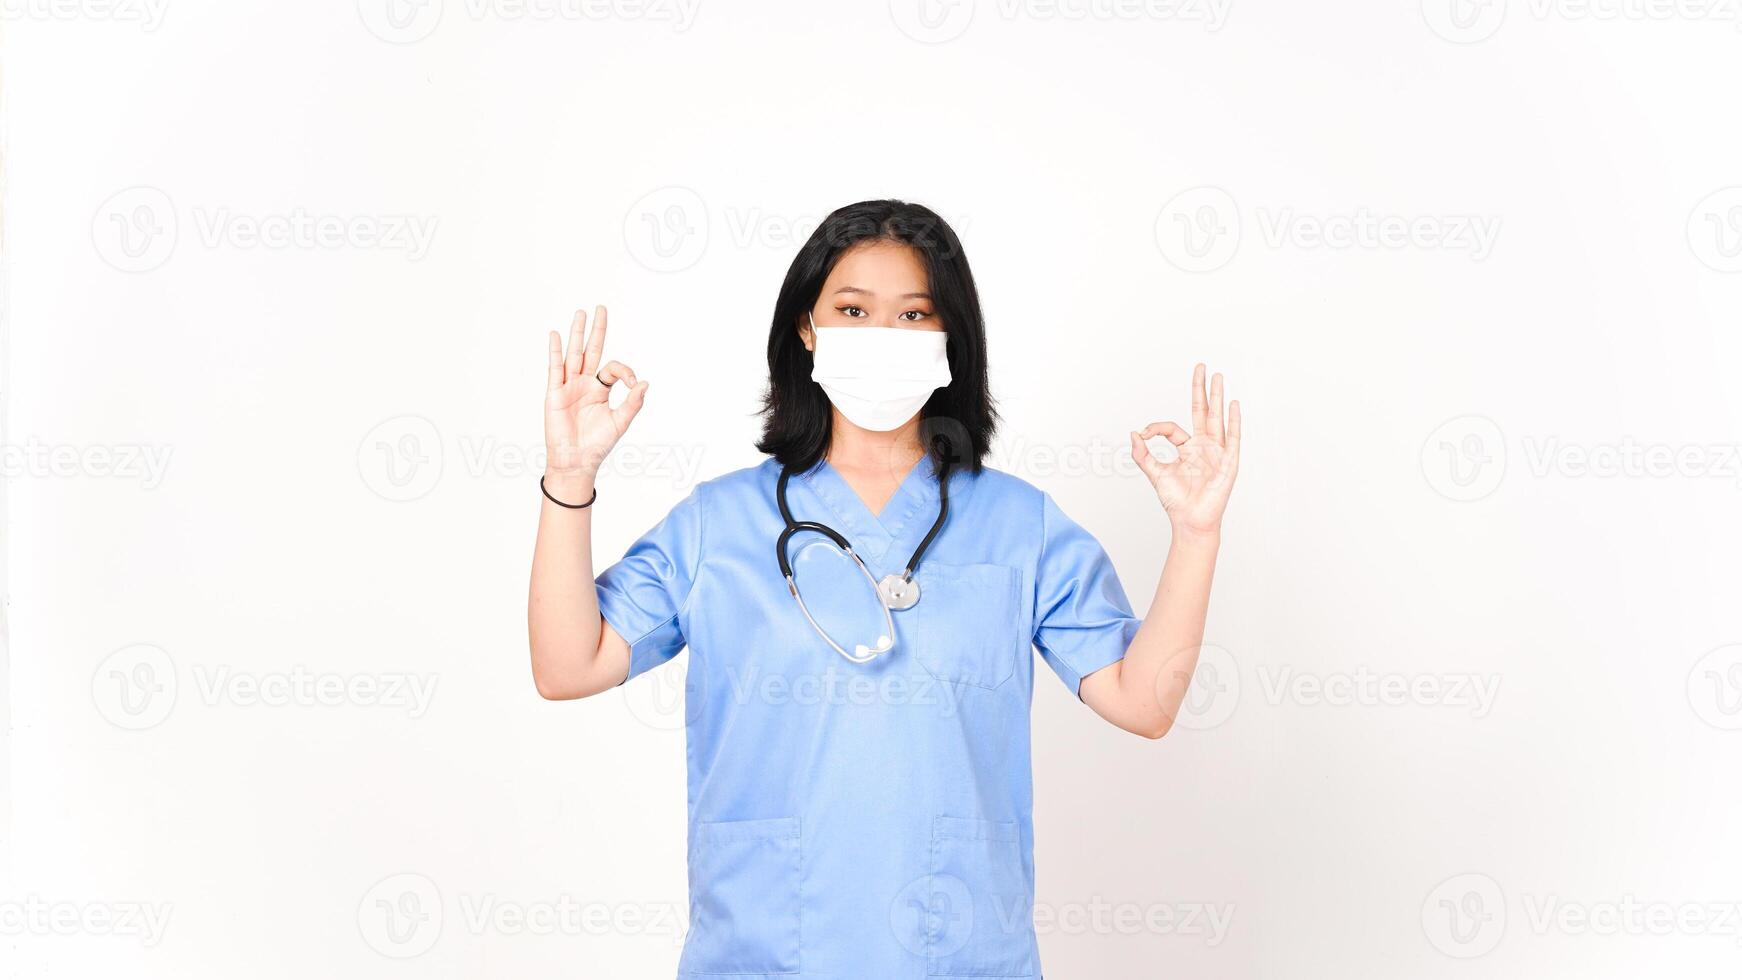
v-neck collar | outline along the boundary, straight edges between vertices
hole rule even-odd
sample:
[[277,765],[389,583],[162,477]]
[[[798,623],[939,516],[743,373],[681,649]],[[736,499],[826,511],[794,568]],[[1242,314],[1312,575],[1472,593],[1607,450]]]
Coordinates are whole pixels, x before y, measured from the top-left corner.
[[890,556],[891,545],[921,536],[935,518],[939,496],[933,460],[927,455],[916,462],[879,513],[874,514],[834,467],[824,460],[801,475],[806,485],[833,513],[836,529],[849,538],[857,552],[870,563],[880,565],[887,559],[898,562],[905,560],[906,554]]

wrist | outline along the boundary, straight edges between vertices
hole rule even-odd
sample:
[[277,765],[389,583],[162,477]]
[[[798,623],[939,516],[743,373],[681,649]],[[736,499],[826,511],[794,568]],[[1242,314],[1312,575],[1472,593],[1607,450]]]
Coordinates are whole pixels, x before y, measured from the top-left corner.
[[1220,527],[1206,528],[1194,527],[1181,521],[1172,521],[1171,526],[1172,540],[1177,545],[1190,545],[1213,549],[1219,547],[1220,539]]
[[588,473],[554,471],[547,469],[543,478],[543,485],[548,494],[567,504],[584,504],[593,497],[595,490],[594,474]]

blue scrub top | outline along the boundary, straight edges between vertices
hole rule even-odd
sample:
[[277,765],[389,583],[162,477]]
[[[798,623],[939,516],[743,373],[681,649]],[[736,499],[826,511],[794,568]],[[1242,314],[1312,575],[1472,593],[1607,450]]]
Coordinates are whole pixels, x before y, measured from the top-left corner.
[[[950,516],[915,572],[922,598],[913,608],[894,612],[896,647],[870,664],[854,665],[839,655],[808,624],[781,576],[773,547],[784,525],[775,501],[779,465],[773,460],[703,483],[596,580],[602,616],[631,644],[630,678],[691,650],[686,686],[690,924],[680,964],[679,979],[902,980],[931,977],[1040,978],[1032,915],[1034,892],[1030,710],[1035,650],[1074,694],[1084,676],[1121,659],[1139,626],[1109,558],[1094,538],[1063,515],[1051,498],[1018,478],[992,470],[950,473]],[[938,482],[928,458],[916,465],[879,516],[873,514],[827,462],[789,480],[788,501],[796,520],[824,522],[847,537],[877,579],[900,570],[938,515]]]

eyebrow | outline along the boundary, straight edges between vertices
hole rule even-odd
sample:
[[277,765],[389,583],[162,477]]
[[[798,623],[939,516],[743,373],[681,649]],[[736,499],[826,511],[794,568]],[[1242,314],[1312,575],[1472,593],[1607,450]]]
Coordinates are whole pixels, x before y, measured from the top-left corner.
[[[845,286],[837,289],[835,294],[852,293],[871,295],[876,295],[874,292],[853,286]],[[925,292],[902,294],[896,298],[903,299],[920,299],[931,300],[932,296]]]

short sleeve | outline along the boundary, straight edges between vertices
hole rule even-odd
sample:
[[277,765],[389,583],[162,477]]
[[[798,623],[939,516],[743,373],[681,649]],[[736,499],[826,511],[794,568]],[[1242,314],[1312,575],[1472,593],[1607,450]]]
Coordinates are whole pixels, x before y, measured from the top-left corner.
[[1108,555],[1094,537],[1063,514],[1049,495],[1043,495],[1042,546],[1037,566],[1034,643],[1045,661],[1076,696],[1083,677],[1122,659],[1140,625]]
[[630,547],[623,557],[596,578],[598,606],[603,617],[630,645],[630,665],[626,680],[671,660],[687,644],[679,621],[700,567],[704,526],[702,491],[700,486]]

